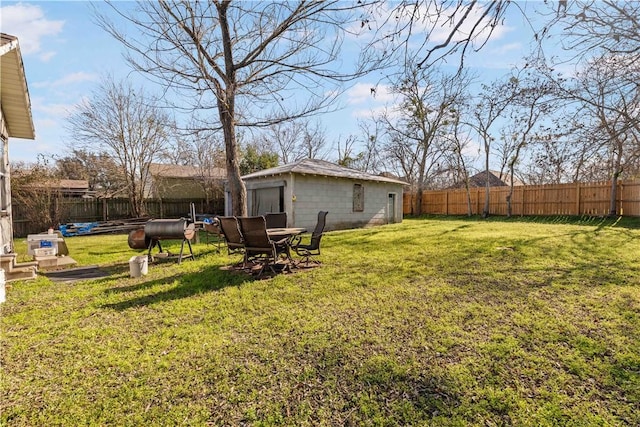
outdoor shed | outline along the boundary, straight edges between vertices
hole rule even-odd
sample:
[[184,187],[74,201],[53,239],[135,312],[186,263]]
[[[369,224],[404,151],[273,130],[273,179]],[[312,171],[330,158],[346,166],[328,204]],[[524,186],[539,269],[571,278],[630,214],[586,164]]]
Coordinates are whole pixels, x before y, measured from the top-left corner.
[[13,242],[10,173],[10,168],[8,152],[8,138],[35,139],[35,132],[32,118],[30,101],[23,63],[17,37],[0,33],[0,135],[1,145],[0,156],[0,254],[13,253]]
[[403,187],[408,184],[397,179],[370,174],[317,159],[304,159],[293,163],[252,173],[242,177],[247,189],[247,206],[249,215],[261,215],[268,212],[288,212],[288,226],[303,227],[311,230],[316,224],[318,211],[329,211],[327,218],[327,230],[354,228],[402,222],[402,203]]

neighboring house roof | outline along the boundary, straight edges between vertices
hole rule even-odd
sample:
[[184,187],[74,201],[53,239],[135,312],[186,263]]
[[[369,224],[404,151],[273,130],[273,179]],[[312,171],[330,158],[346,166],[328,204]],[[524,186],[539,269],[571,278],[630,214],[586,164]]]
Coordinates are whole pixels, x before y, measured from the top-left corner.
[[[509,177],[505,175],[502,180],[500,177],[500,172],[491,170],[489,170],[489,183],[490,187],[510,186],[511,181],[510,181]],[[486,170],[473,175],[469,179],[469,183],[470,187],[485,187],[487,178],[486,177]],[[521,181],[514,177],[514,186],[523,185]]]
[[398,184],[407,185],[409,184],[398,179],[375,175],[337,165],[326,161],[315,159],[303,159],[296,162],[276,167],[256,172],[242,176],[242,180],[249,180],[255,178],[294,173],[296,174],[324,176],[361,180],[393,183]]
[[[152,163],[149,167],[149,171],[152,176],[155,176],[169,178],[199,178],[203,176],[202,171],[199,167],[192,166],[174,165]],[[222,180],[226,178],[226,170],[223,168],[212,168],[207,170],[207,177],[215,179],[220,179]]]
[[90,196],[96,193],[93,191],[89,190],[89,184],[87,180],[59,179],[48,179],[28,184],[26,187],[31,188],[37,188],[54,190],[58,190],[62,193],[68,195],[85,195]]
[[79,180],[65,179],[61,179],[59,182],[59,187],[65,189],[84,190],[88,190],[89,188],[89,184],[87,180]]
[[32,118],[31,110],[31,106],[22,58],[17,38],[8,34],[0,33],[0,55],[1,59],[0,70],[0,93],[1,107],[5,117],[8,131],[8,136],[12,137],[30,139],[35,139],[35,131]]

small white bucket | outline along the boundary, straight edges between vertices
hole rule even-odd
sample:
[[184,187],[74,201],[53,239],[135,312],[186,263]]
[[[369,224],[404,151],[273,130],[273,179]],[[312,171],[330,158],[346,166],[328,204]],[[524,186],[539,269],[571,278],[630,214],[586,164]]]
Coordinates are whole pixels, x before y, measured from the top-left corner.
[[2,303],[6,301],[5,279],[5,277],[4,270],[0,268],[0,303]]
[[148,273],[148,259],[146,255],[136,256],[131,257],[129,261],[130,271],[130,276],[136,278],[134,277],[139,277]]

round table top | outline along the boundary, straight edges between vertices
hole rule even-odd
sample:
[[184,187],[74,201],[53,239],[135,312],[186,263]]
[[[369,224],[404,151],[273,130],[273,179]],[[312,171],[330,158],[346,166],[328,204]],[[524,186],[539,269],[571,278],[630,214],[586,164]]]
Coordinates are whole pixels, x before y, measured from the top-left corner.
[[306,228],[299,228],[294,227],[290,228],[271,228],[267,229],[267,234],[270,236],[291,236],[300,234],[306,232]]

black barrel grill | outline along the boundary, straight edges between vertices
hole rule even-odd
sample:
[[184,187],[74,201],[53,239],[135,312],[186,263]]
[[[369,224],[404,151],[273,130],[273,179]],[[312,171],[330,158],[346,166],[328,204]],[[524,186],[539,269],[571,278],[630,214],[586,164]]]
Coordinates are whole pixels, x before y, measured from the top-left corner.
[[[133,248],[148,248],[148,258],[153,259],[151,252],[154,246],[158,246],[159,252],[162,253],[161,240],[182,240],[181,248],[178,257],[178,263],[181,263],[183,258],[189,258],[194,259],[192,248],[190,240],[195,236],[195,227],[193,223],[189,223],[186,219],[155,219],[147,222],[144,227],[144,243],[142,243],[142,236],[138,229],[129,234],[129,246]],[[184,247],[186,241],[189,249],[189,255],[184,255]]]

